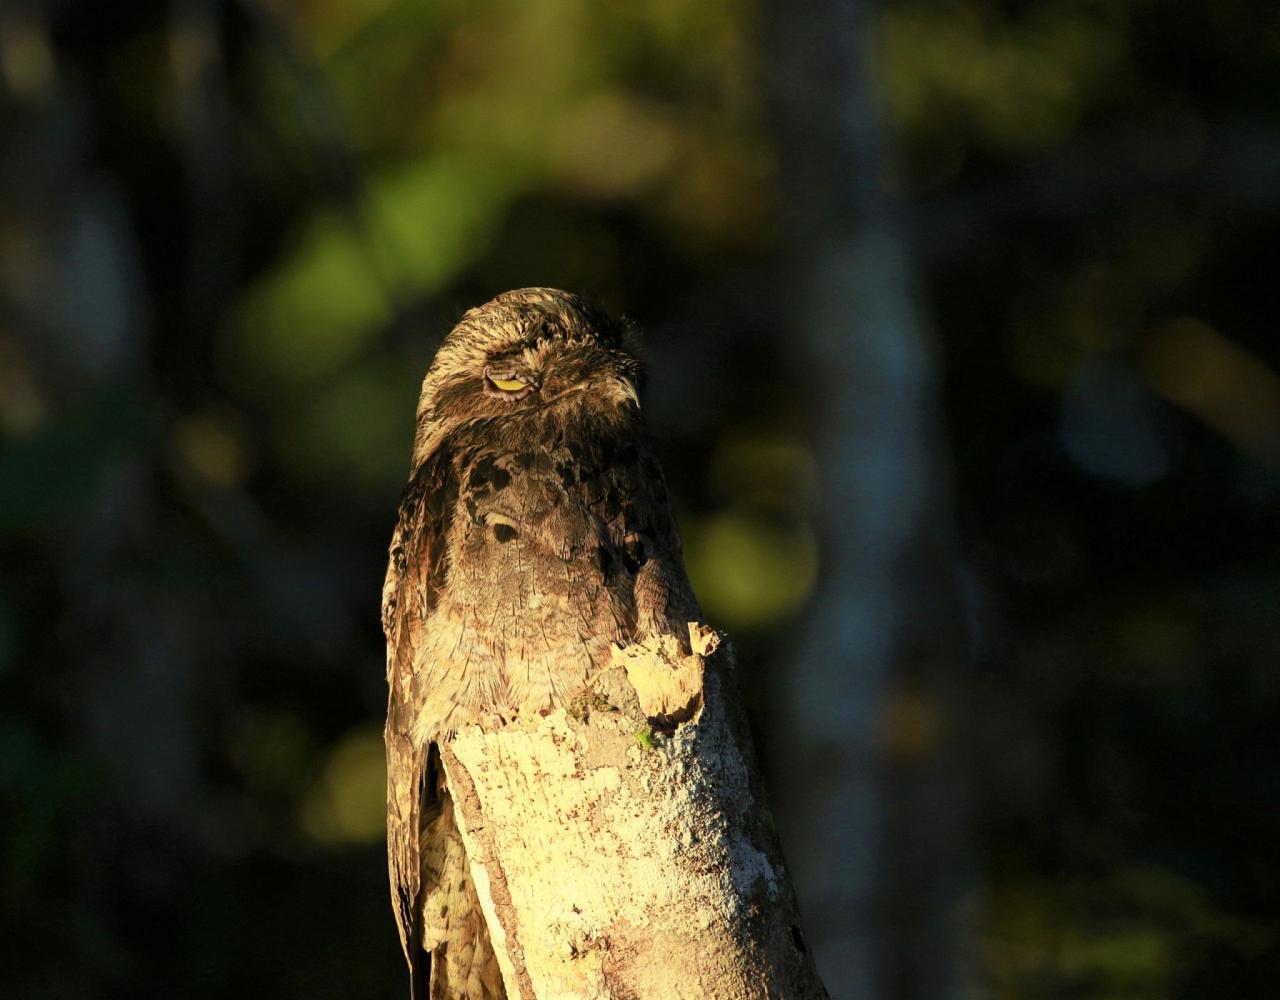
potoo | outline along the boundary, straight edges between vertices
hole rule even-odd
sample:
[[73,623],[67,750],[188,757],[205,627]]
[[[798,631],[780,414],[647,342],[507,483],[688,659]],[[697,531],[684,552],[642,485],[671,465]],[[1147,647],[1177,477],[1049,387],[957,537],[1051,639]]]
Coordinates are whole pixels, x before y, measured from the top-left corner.
[[663,477],[647,436],[639,402],[642,374],[632,347],[633,330],[561,290],[533,288],[508,292],[467,313],[444,341],[426,375],[419,400],[411,468],[392,541],[381,610],[388,646],[387,679],[388,850],[392,900],[415,996],[472,1000],[506,995],[455,821],[447,782],[434,747],[463,724],[565,705],[610,658],[610,647],[663,632],[687,638],[687,622],[699,618]]

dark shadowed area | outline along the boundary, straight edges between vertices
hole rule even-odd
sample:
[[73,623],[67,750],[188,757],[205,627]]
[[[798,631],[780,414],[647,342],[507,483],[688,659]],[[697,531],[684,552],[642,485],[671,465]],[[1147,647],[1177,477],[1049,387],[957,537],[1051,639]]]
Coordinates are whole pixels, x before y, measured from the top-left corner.
[[388,539],[408,462],[418,384],[439,340],[465,309],[513,286],[552,285],[577,291],[646,327],[650,422],[676,501],[690,572],[710,622],[731,634],[812,945],[834,998],[1267,999],[1280,979],[1280,289],[1280,11],[1274,4],[1064,0],[826,0],[810,5],[719,0],[182,0],[111,3],[5,0],[0,18],[0,996],[400,998],[407,988],[388,901],[384,852],[384,651],[377,613]]

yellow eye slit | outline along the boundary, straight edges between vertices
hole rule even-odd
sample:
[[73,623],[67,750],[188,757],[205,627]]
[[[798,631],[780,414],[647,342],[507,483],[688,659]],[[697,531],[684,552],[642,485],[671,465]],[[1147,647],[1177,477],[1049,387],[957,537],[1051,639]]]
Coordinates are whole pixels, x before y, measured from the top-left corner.
[[500,390],[507,392],[514,392],[522,390],[529,384],[519,379],[505,379],[491,378],[490,380],[493,386]]

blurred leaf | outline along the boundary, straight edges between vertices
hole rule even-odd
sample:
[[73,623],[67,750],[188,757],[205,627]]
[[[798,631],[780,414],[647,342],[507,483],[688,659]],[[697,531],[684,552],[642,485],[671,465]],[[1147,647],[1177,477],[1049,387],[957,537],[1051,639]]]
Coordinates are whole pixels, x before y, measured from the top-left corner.
[[241,483],[249,472],[250,458],[241,422],[232,414],[215,412],[199,412],[186,415],[175,421],[171,433],[170,447],[174,463],[181,473],[190,474],[207,484],[224,487]]
[[[268,0],[268,5],[277,9],[280,14],[289,18],[289,23],[305,34],[312,50],[322,58],[385,16],[389,8],[405,5],[394,0],[274,0]],[[435,6],[415,4],[411,6]]]
[[881,738],[889,753],[899,760],[922,760],[938,746],[944,723],[944,707],[935,695],[918,687],[900,686],[891,692],[883,707],[879,724]]
[[385,174],[372,182],[368,191],[368,223],[370,236],[381,266],[401,291],[423,296],[435,292],[485,253],[511,199],[522,189],[522,173],[510,165],[488,157],[443,151]]
[[302,807],[301,819],[304,830],[316,841],[326,844],[371,843],[384,838],[386,826],[386,782],[385,755],[381,726],[368,725],[352,730],[339,741],[330,753],[319,783],[308,795]]
[[305,406],[279,424],[276,442],[283,464],[304,481],[327,480],[374,491],[394,490],[405,476],[413,435],[413,414],[421,372],[386,358],[361,365],[327,385]]
[[1189,607],[1183,602],[1149,600],[1135,603],[1127,614],[1117,615],[1112,627],[1116,633],[1112,641],[1121,652],[1119,659],[1127,675],[1140,682],[1174,685],[1184,683],[1193,676],[1203,641],[1201,616],[1194,607]]
[[292,795],[297,793],[317,754],[317,748],[304,718],[292,711],[246,710],[235,726],[230,739],[229,754],[243,776],[251,792]]
[[745,510],[731,509],[721,514],[684,526],[688,571],[708,619],[727,628],[760,628],[797,612],[811,594],[817,574],[817,550],[812,530],[805,524],[780,522]]
[[4,335],[4,331],[0,328],[0,431],[15,438],[30,436],[47,418],[47,403],[35,379],[31,364],[19,346]]
[[618,93],[601,93],[579,102],[567,109],[556,126],[551,143],[554,170],[561,182],[569,184],[578,195],[591,197],[618,197],[632,194],[664,172],[675,154],[674,128],[657,107],[645,102],[630,100]]
[[1099,980],[1107,990],[1146,989],[1162,992],[1171,965],[1170,942],[1158,931],[1148,928],[1117,928],[1105,935],[1065,934],[1058,949],[1057,963],[1065,978],[1089,978]]
[[1170,870],[1151,866],[1124,867],[1095,880],[1002,880],[990,897],[984,946],[997,997],[1072,995],[1097,997],[1120,996],[1158,1000],[1176,993],[1175,984],[1193,967],[1199,954],[1217,944],[1242,953],[1256,952],[1276,939],[1274,930],[1223,914],[1202,887]]
[[744,499],[757,504],[792,512],[804,512],[817,495],[817,475],[813,456],[806,444],[798,439],[777,433],[757,432],[731,434],[716,448],[709,471],[710,482],[721,497]]
[[881,71],[891,110],[900,126],[909,132],[935,131],[958,119],[981,143],[1008,148],[1032,147],[1061,142],[1074,130],[1086,97],[1107,82],[1125,53],[1127,4],[1098,5],[1082,0],[1047,0],[1027,6],[1015,19],[997,9],[973,4],[908,2],[891,5],[882,12],[879,32]]
[[1197,318],[1179,317],[1170,320],[1149,335],[1143,346],[1144,369],[1153,388],[1202,419],[1246,454],[1272,468],[1280,469],[1280,377],[1261,359]]
[[252,374],[288,384],[311,381],[338,368],[387,325],[391,314],[384,282],[369,263],[369,248],[362,244],[352,225],[331,210],[322,212],[306,226],[291,253],[280,267],[248,292],[237,315],[233,343],[236,356]]
[[484,252],[515,188],[515,174],[486,161],[446,153],[426,157],[369,180],[366,206],[357,218],[346,218],[331,208],[320,211],[303,229],[283,261],[244,297],[232,337],[232,355],[249,373],[272,384],[297,385],[334,373],[380,336],[391,321],[394,302],[401,298],[426,296],[438,290]]

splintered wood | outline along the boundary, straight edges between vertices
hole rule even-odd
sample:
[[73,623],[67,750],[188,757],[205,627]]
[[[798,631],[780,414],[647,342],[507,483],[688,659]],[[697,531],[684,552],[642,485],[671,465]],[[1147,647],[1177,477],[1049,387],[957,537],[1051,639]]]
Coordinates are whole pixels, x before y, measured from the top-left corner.
[[510,997],[528,1000],[785,997],[791,1000],[826,997],[800,929],[793,896],[761,788],[742,714],[731,651],[711,629],[691,623],[689,656],[671,636],[615,650],[613,667],[596,676],[580,697],[545,716],[534,713],[493,730],[467,727],[440,748],[464,841]]

